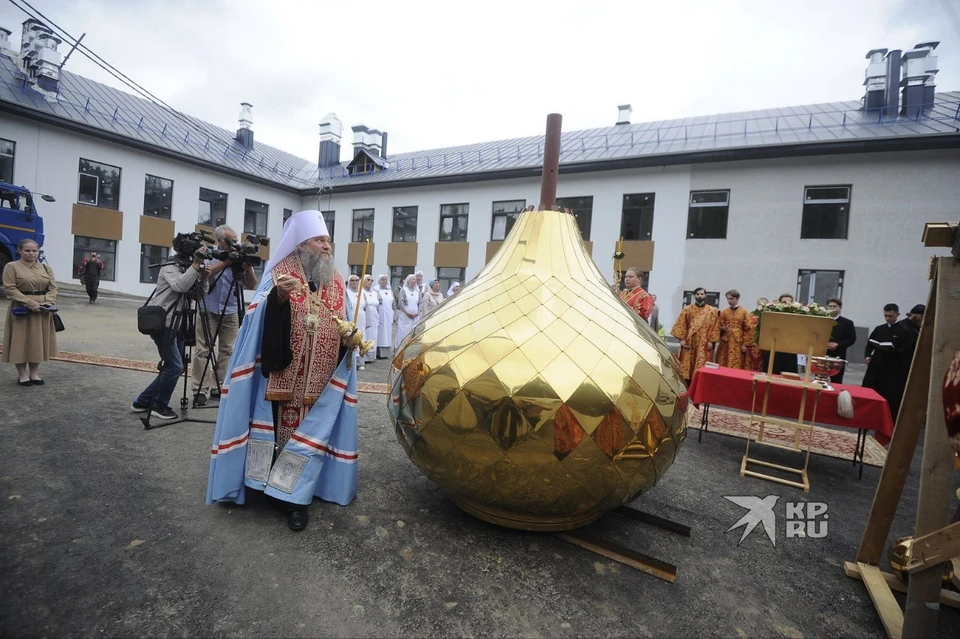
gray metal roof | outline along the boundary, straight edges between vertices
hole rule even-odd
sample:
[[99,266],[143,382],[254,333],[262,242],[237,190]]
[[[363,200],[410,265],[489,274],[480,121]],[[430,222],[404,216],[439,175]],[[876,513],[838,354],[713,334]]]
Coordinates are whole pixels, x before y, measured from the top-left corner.
[[[735,150],[764,148],[769,154],[794,153],[799,145],[813,151],[820,144],[824,152],[839,142],[852,142],[851,148],[866,150],[867,143],[885,140],[913,140],[920,144],[932,144],[932,139],[950,137],[950,146],[960,146],[960,92],[943,92],[936,95],[934,105],[918,118],[886,117],[880,113],[861,111],[859,101],[818,104],[621,125],[562,133],[561,139],[560,170],[592,170],[606,168],[617,161],[644,160],[666,163],[672,157],[711,154],[727,157]],[[517,173],[542,166],[544,135],[389,155],[390,169],[371,173],[348,176],[345,163],[320,170],[323,185],[345,190],[389,187],[391,182],[436,181],[440,178],[483,179],[483,174]]]
[[24,75],[12,59],[0,54],[0,109],[11,110],[5,102],[26,110],[35,116],[47,116],[124,138],[220,168],[238,172],[265,182],[296,189],[315,188],[317,184],[317,165],[273,147],[256,142],[250,152],[235,141],[235,133],[189,116],[178,114],[152,102],[64,70],[60,71],[59,94],[55,101],[48,100],[24,81]]
[[[235,133],[191,117],[173,112],[152,102],[62,70],[58,98],[52,102],[26,84],[14,60],[0,54],[0,108],[96,132],[168,154],[292,190],[309,192],[321,185],[343,191],[398,187],[407,185],[489,179],[530,174],[542,165],[543,135],[390,155],[388,169],[349,176],[346,162],[319,170],[316,164],[257,141],[249,153],[235,139]],[[960,146],[960,92],[937,93],[934,105],[918,118],[884,117],[881,113],[860,111],[860,101],[838,102],[630,124],[564,132],[561,139],[561,171],[587,171],[619,166],[696,161],[695,157],[735,158],[744,150],[763,151],[767,156],[803,152],[826,152],[843,144],[860,151],[885,140],[927,145]]]

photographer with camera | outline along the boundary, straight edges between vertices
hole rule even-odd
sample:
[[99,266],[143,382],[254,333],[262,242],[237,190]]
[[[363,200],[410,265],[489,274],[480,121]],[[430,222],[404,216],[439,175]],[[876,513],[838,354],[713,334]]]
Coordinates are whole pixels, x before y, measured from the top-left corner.
[[[258,279],[253,269],[254,263],[238,244],[236,231],[225,224],[213,229],[218,249],[210,254],[214,259],[206,260],[204,278],[209,282],[209,291],[199,311],[195,329],[196,349],[192,373],[192,386],[195,406],[205,406],[211,393],[211,381],[214,377],[211,364],[207,362],[212,344],[208,345],[206,335],[212,336],[217,346],[216,367],[216,380],[222,384],[233,351],[239,328],[239,296],[234,283],[242,276],[244,286],[249,289],[257,288]],[[205,334],[204,325],[209,332]]]
[[132,404],[131,410],[138,413],[149,411],[152,417],[165,420],[175,419],[178,415],[169,406],[170,398],[183,371],[183,357],[184,337],[180,307],[184,306],[185,294],[191,290],[200,278],[204,268],[204,255],[201,242],[188,234],[181,234],[174,240],[173,247],[176,253],[173,261],[165,265],[159,270],[156,290],[150,300],[154,306],[161,307],[165,315],[163,331],[150,334],[157,346],[161,361],[159,374],[140,394]]

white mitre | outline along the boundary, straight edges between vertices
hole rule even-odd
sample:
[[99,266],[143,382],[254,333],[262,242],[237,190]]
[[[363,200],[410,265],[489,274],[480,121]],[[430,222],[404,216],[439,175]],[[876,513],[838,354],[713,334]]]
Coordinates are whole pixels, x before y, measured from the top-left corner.
[[324,236],[330,237],[321,212],[316,210],[305,210],[291,216],[284,224],[281,239],[275,251],[271,251],[271,256],[264,270],[264,274],[270,273],[275,266],[295,251],[300,244],[315,237]]

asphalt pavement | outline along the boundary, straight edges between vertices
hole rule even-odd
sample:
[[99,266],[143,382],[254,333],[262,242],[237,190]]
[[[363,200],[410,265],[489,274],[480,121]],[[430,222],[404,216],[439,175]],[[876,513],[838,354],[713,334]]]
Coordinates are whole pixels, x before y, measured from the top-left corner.
[[[0,458],[0,635],[31,636],[323,636],[726,637],[883,636],[884,630],[862,583],[843,575],[843,561],[854,559],[881,470],[867,466],[861,481],[851,461],[818,456],[810,458],[811,493],[738,475],[745,441],[708,432],[698,445],[694,431],[661,481],[629,506],[692,526],[690,539],[609,514],[583,531],[677,565],[678,577],[673,585],[571,545],[549,534],[520,532],[486,524],[462,512],[406,459],[388,419],[384,394],[360,394],[360,488],[349,508],[315,501],[307,530],[290,532],[283,514],[253,493],[246,506],[204,504],[213,424],[182,423],[146,431],[127,407],[152,377],[149,373],[54,360],[43,365],[44,386],[18,387],[13,365],[0,366]],[[65,289],[59,301],[67,331],[59,335],[61,350],[155,361],[154,344],[135,330],[137,300],[110,296],[91,306],[84,297]],[[730,529],[747,510],[725,496],[777,496],[774,544],[760,526],[740,541],[745,528]],[[829,510],[818,519],[823,537],[787,537],[785,520],[788,502],[822,502]],[[918,450],[890,538],[910,534],[915,516],[920,454]],[[960,637],[960,611],[943,607],[936,636]],[[361,382],[386,382],[386,363],[380,362],[359,373]],[[215,410],[191,410],[191,417],[214,419]],[[790,461],[789,453],[770,452],[771,461]]]

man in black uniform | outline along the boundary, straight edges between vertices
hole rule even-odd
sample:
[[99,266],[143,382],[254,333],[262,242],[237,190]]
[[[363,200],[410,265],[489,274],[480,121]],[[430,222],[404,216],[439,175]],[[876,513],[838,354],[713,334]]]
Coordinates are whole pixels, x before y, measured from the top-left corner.
[[[830,298],[827,303],[827,307],[833,314],[835,324],[832,330],[826,353],[828,356],[846,360],[847,349],[856,342],[856,332],[852,320],[842,316],[842,301],[838,298]],[[845,366],[837,375],[831,376],[831,382],[841,384],[845,370]]]
[[896,422],[910,364],[904,364],[910,344],[910,337],[902,323],[898,322],[899,310],[896,304],[891,303],[884,306],[884,315],[885,323],[874,328],[869,337],[865,350],[865,360],[868,366],[862,385],[875,390],[887,400],[893,420]]

